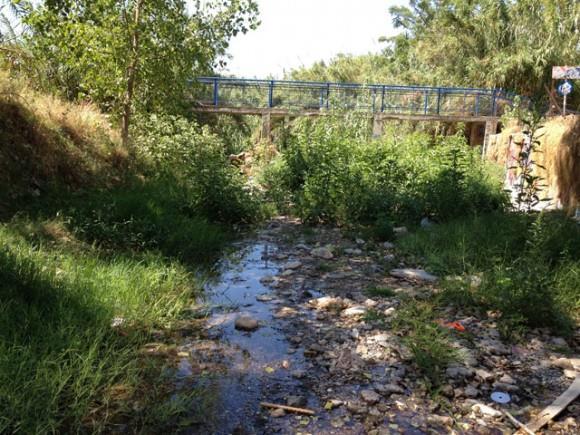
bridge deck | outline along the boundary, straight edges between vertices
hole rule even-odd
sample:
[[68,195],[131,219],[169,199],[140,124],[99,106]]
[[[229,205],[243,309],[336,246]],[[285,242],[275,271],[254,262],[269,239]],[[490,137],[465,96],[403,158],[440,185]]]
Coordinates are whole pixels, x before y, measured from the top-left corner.
[[511,98],[502,91],[495,89],[434,87],[418,86],[370,85],[355,84],[245,79],[214,77],[203,77],[197,79],[198,86],[195,87],[195,99],[198,105],[193,109],[202,112],[241,114],[269,114],[273,116],[316,116],[337,110],[347,110],[374,114],[386,119],[439,120],[474,122],[482,122],[499,117],[503,112],[504,106],[513,104]]
[[[309,117],[324,116],[332,112],[325,110],[301,110],[277,108],[228,107],[196,106],[193,111],[201,113],[208,113],[238,115],[269,115],[274,118],[278,117],[282,118],[287,116],[292,117],[305,116]],[[376,119],[383,120],[435,121],[444,122],[485,122],[499,119],[499,116],[494,116],[456,115],[417,114],[391,113],[384,112],[373,114]]]

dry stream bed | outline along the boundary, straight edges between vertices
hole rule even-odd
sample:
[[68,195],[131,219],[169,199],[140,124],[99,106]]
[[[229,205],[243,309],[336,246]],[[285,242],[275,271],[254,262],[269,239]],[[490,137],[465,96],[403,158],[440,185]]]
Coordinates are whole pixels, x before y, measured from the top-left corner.
[[[490,434],[513,433],[516,429],[502,411],[508,411],[520,421],[527,422],[569,387],[580,370],[577,342],[567,342],[544,331],[531,330],[522,342],[514,344],[501,341],[493,316],[482,318],[470,317],[450,307],[443,311],[443,322],[459,322],[464,331],[450,331],[451,342],[459,358],[444,370],[441,386],[429,391],[410,353],[401,340],[403,334],[389,327],[404,299],[425,299],[438,290],[436,278],[399,263],[396,246],[346,238],[339,230],[330,228],[305,229],[298,221],[280,218],[270,222],[267,227],[234,246],[235,251],[219,263],[219,277],[207,285],[205,301],[193,309],[202,328],[195,333],[185,334],[178,344],[178,359],[174,382],[177,389],[190,385],[203,391],[203,412],[182,429],[185,434],[376,434],[473,433]],[[576,400],[543,430],[547,433],[579,433],[580,403]],[[311,410],[314,416],[263,407],[261,402],[266,402]],[[394,293],[387,297],[369,296],[367,290],[372,287],[391,288]],[[507,393],[510,403],[500,404],[490,399],[493,392]]]

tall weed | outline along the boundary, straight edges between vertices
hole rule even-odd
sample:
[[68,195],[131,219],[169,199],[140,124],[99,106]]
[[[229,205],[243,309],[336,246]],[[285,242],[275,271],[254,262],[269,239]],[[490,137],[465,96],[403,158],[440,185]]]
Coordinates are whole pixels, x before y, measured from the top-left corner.
[[322,221],[343,224],[371,224],[380,219],[417,224],[423,215],[442,222],[460,216],[474,215],[504,208],[506,203],[500,182],[491,177],[491,173],[460,136],[436,138],[435,143],[424,133],[411,133],[403,137],[389,131],[382,140],[372,140],[368,135],[368,119],[360,115],[349,115],[346,119],[331,116],[321,119],[300,121],[294,129],[280,160],[266,171],[266,185],[276,193],[275,199],[294,205],[299,215],[308,221]]

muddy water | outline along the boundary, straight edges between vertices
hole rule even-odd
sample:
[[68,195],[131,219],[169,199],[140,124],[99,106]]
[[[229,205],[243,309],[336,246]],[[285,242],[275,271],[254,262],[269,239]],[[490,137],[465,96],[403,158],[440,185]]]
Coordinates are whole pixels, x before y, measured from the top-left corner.
[[[274,317],[274,312],[282,302],[260,281],[265,277],[275,275],[281,266],[280,262],[272,261],[277,249],[275,245],[263,237],[237,244],[235,253],[226,257],[219,266],[219,279],[206,287],[206,301],[211,311],[206,326],[210,340],[185,343],[184,348],[219,374],[207,377],[203,382],[206,389],[214,398],[203,428],[192,428],[188,433],[208,433],[219,434],[242,433],[269,433],[272,429],[268,412],[260,407],[261,401],[285,404],[288,395],[298,395],[307,398],[306,406],[315,408],[319,406],[315,397],[308,397],[299,380],[292,376],[292,372],[305,368],[305,359],[301,350],[292,349],[284,333],[285,321]],[[260,322],[260,327],[252,332],[238,331],[234,326],[235,318],[244,313]],[[180,376],[191,375],[191,361],[183,358],[180,365]]]

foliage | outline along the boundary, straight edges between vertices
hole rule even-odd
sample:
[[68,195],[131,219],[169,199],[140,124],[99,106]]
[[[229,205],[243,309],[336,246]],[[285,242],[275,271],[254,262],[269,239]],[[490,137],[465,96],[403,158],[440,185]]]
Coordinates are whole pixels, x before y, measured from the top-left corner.
[[411,352],[414,362],[427,379],[432,387],[440,384],[442,372],[457,356],[448,340],[447,334],[435,321],[434,305],[429,302],[421,302],[409,300],[397,310],[397,314],[393,322],[393,328],[404,333],[403,342]]
[[543,178],[535,174],[534,168],[537,167],[544,169],[537,161],[533,160],[533,155],[539,153],[540,142],[538,139],[538,129],[541,128],[540,123],[541,117],[536,114],[530,114],[530,116],[523,119],[524,125],[524,139],[518,144],[520,148],[516,162],[516,166],[508,169],[517,169],[519,172],[519,180],[513,185],[516,190],[515,205],[519,211],[524,211],[529,213],[537,207],[541,201],[546,201],[547,199],[541,200],[539,196],[545,186]]
[[570,219],[557,213],[534,215],[513,213],[484,216],[474,219],[453,222],[411,235],[401,241],[402,252],[422,260],[432,270],[440,274],[465,274],[469,277],[476,275],[481,278],[448,281],[445,286],[444,299],[469,309],[480,307],[486,310],[495,310],[499,313],[502,330],[506,335],[510,330],[519,331],[526,327],[550,327],[559,333],[565,334],[570,331],[571,318],[580,314],[578,296],[572,289],[579,284],[578,278],[580,227]]
[[260,209],[256,192],[246,185],[242,176],[236,168],[229,164],[224,150],[225,146],[219,137],[211,133],[207,126],[200,128],[195,123],[180,117],[153,115],[140,121],[135,139],[139,159],[144,161],[151,176],[176,179],[187,193],[184,197],[183,207],[187,207],[193,212],[212,220],[228,222],[252,221],[259,217]]
[[[545,86],[551,86],[551,68],[555,65],[574,65],[578,63],[580,38],[580,4],[575,0],[468,0],[428,1],[411,0],[408,6],[394,6],[389,9],[394,26],[403,31],[395,36],[381,39],[387,44],[381,53],[358,56],[339,55],[328,63],[318,62],[312,66],[291,71],[290,76],[295,79],[371,83],[386,83],[502,88],[533,98],[546,97]],[[580,99],[573,95],[569,99],[570,107],[579,107]]]
[[106,190],[90,190],[71,196],[61,192],[53,193],[32,211],[38,218],[47,219],[57,218],[76,239],[115,252],[141,252],[153,250],[161,252],[164,256],[176,258],[188,262],[209,262],[215,259],[226,241],[224,229],[216,224],[208,222],[202,211],[189,207],[189,191],[171,178],[146,180],[146,182],[134,181],[118,188]]
[[504,207],[505,200],[498,181],[492,179],[487,168],[467,145],[462,137],[437,137],[434,144],[426,134],[388,134],[380,140],[371,140],[368,136],[368,119],[362,116],[352,115],[346,119],[329,117],[298,122],[279,161],[266,171],[265,183],[278,201],[286,200],[295,206],[300,216],[309,221],[326,221],[342,223],[381,224],[385,231],[380,237],[390,237],[389,221],[417,224],[424,215],[443,221],[460,215],[472,215]]
[[[175,317],[199,288],[192,276],[179,265],[155,255],[134,258],[113,254],[106,254],[87,246],[80,245],[55,221],[38,222],[19,219],[0,226],[0,409],[0,433],[102,432],[110,431],[117,415],[131,415],[131,401],[138,398],[142,407],[163,398],[142,390],[141,382],[149,369],[138,356],[138,349],[151,339],[148,331],[162,326]],[[114,318],[121,319],[121,326],[115,329],[111,326]]]
[[27,40],[35,60],[40,61],[43,67],[37,82],[57,90],[70,99],[88,99],[100,105],[103,109],[128,118],[133,106],[140,112],[151,111],[179,113],[183,110],[190,80],[196,75],[209,72],[223,57],[231,37],[257,26],[257,5],[251,0],[237,0],[194,2],[192,14],[183,0],[133,0],[129,1],[109,0],[65,1],[46,1],[37,6],[30,2],[24,20],[30,29]]

